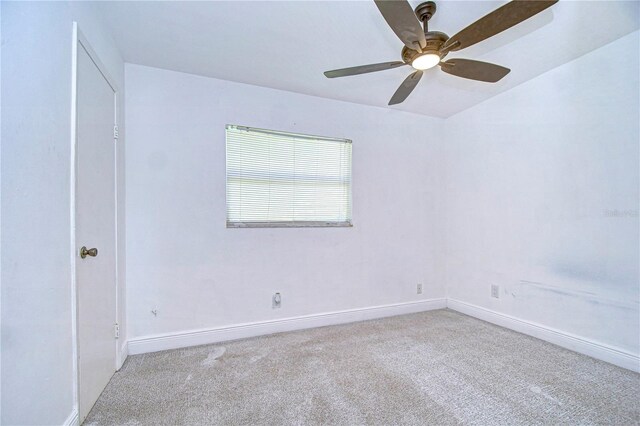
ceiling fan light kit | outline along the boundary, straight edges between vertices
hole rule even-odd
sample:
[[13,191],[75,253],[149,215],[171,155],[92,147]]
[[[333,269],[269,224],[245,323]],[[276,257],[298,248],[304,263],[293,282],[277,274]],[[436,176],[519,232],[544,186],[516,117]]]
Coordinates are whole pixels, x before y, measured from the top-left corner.
[[389,106],[403,102],[417,85],[424,71],[439,65],[442,71],[455,76],[484,82],[495,83],[508,74],[510,70],[499,65],[473,60],[457,58],[442,61],[449,52],[461,50],[495,35],[541,12],[556,3],[559,0],[513,0],[476,21],[450,38],[446,34],[436,31],[429,31],[428,22],[436,11],[436,4],[432,1],[423,2],[413,10],[407,0],[373,0],[387,23],[405,45],[401,52],[402,61],[397,61],[339,69],[325,72],[325,76],[329,78],[341,77],[379,71],[409,65],[416,70],[405,79],[389,101]]
[[401,53],[403,62],[407,64],[411,64],[415,69],[422,70],[431,68],[439,64],[442,58],[446,56],[447,52],[442,52],[441,48],[447,40],[448,36],[441,32],[434,31],[425,33],[425,46],[421,52],[409,48],[404,46]]
[[441,57],[436,53],[424,53],[415,58],[411,62],[412,67],[417,70],[424,70],[432,68],[439,64]]

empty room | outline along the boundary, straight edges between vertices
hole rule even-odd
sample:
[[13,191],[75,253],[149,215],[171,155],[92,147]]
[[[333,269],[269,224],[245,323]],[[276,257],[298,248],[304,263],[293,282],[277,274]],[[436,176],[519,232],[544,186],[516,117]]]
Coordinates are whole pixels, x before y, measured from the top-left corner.
[[1,62],[1,257],[0,424],[8,425],[640,425],[640,1],[521,0],[188,1],[1,1],[0,8]]

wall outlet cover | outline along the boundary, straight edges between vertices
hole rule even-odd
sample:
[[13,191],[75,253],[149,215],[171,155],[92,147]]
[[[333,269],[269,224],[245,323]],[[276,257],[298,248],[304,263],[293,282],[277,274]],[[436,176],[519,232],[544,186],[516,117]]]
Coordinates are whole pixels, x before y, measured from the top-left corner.
[[272,308],[275,309],[280,308],[281,306],[281,297],[280,293],[276,293],[273,295],[272,302]]
[[423,287],[422,283],[418,283],[417,286],[417,294],[422,294],[423,292]]
[[495,298],[499,298],[499,286],[497,285],[491,285],[491,297]]

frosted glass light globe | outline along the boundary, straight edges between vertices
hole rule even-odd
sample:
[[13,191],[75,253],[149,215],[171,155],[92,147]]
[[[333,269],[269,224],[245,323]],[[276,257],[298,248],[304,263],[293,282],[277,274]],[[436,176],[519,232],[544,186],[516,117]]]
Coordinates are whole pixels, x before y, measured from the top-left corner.
[[437,65],[440,61],[440,56],[432,53],[428,53],[417,57],[414,59],[411,66],[417,70],[425,70],[433,67]]

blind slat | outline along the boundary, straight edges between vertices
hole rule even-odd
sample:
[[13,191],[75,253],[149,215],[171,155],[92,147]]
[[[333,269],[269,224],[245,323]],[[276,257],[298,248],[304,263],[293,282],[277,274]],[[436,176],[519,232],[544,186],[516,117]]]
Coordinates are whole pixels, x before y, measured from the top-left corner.
[[351,220],[351,140],[301,135],[229,125],[226,129],[227,201],[227,223],[229,227],[262,226],[350,226]]

